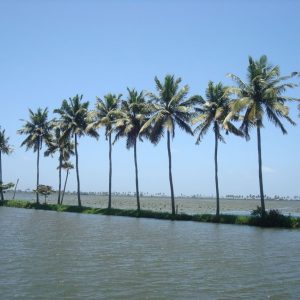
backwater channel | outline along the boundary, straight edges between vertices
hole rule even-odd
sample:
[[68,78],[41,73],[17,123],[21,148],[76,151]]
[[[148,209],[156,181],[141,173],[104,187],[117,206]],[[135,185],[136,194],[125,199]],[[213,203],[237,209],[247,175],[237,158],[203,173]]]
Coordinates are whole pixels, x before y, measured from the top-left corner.
[[211,224],[181,221],[167,221],[148,219],[55,212],[0,207],[0,226],[1,230],[0,251],[0,299],[7,299],[231,299],[297,299],[300,294],[300,230],[266,229],[247,226]]

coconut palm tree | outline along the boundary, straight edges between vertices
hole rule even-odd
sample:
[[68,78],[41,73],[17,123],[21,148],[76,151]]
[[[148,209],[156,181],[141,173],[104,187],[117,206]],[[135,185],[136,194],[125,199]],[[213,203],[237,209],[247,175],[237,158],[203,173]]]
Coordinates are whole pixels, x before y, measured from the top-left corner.
[[174,78],[174,75],[166,75],[162,83],[156,76],[155,78],[156,88],[159,94],[148,93],[149,98],[153,105],[153,114],[149,120],[144,125],[141,130],[142,134],[149,126],[153,126],[150,135],[150,140],[156,145],[160,140],[167,130],[167,143],[169,166],[169,177],[171,196],[171,204],[172,214],[175,215],[175,201],[173,184],[172,173],[171,141],[171,137],[174,138],[175,134],[175,125],[176,125],[187,133],[193,135],[193,132],[190,126],[190,123],[192,115],[192,105],[199,100],[199,96],[194,96],[188,99],[186,99],[189,89],[187,85],[180,89],[178,88],[182,78]]
[[9,145],[9,137],[6,137],[5,133],[5,129],[1,130],[1,126],[0,129],[0,187],[1,201],[4,201],[3,189],[2,187],[3,183],[2,174],[2,154],[10,155],[9,154],[13,151],[11,147],[11,145]]
[[64,134],[62,127],[60,123],[61,122],[55,122],[54,132],[53,135],[53,139],[49,142],[48,149],[44,152],[45,156],[54,155],[58,150],[59,154],[59,163],[58,167],[59,173],[59,179],[58,200],[57,204],[61,204],[61,174],[63,162],[70,160],[70,156],[75,154],[74,151],[74,145],[70,140],[70,136]]
[[62,104],[60,109],[55,109],[54,112],[60,115],[60,122],[64,132],[64,136],[69,136],[74,137],[75,150],[76,164],[77,186],[77,190],[78,206],[81,207],[80,183],[79,170],[78,142],[78,139],[86,134],[96,138],[98,138],[98,134],[92,127],[87,132],[87,127],[90,121],[88,107],[90,102],[82,102],[83,95],[77,95],[74,97],[69,99],[69,101],[63,100]]
[[148,121],[149,117],[148,117],[152,110],[148,103],[145,101],[145,97],[143,92],[138,93],[135,89],[129,90],[131,89],[127,88],[129,94],[127,100],[128,101],[122,101],[121,109],[115,113],[116,119],[115,127],[116,133],[115,141],[121,137],[126,137],[126,146],[128,150],[133,147],[134,151],[135,178],[136,187],[137,209],[139,213],[140,209],[140,200],[139,187],[138,174],[137,151],[137,140],[143,141],[141,137],[149,137],[149,130],[142,132],[144,133],[139,134],[142,127]]
[[[195,128],[194,133],[198,132],[198,136],[195,144],[199,144],[202,138],[208,131],[212,127],[214,132],[215,140],[215,149],[214,153],[215,171],[216,200],[216,215],[219,219],[220,210],[219,195],[218,172],[218,141],[225,142],[224,138],[221,133],[223,128],[223,124],[225,117],[229,114],[230,110],[230,104],[229,91],[227,87],[223,86],[221,82],[215,85],[212,81],[209,81],[208,86],[206,90],[206,101],[204,102],[201,101],[201,106],[195,108],[197,115],[193,120],[194,124],[199,122],[199,125]],[[234,134],[239,136],[243,136],[242,132],[234,126],[229,119],[226,123],[226,133],[230,132]],[[236,116],[232,116],[236,119],[239,118]]]
[[118,110],[122,95],[120,93],[119,95],[109,93],[109,94],[105,95],[103,100],[98,97],[97,98],[96,108],[94,112],[94,116],[96,120],[88,127],[96,129],[101,127],[105,127],[105,136],[109,143],[109,186],[108,209],[111,209],[111,202],[112,174],[112,137],[113,125],[115,121],[115,115],[114,113]]
[[[26,146],[26,151],[32,148],[34,152],[37,152],[37,171],[36,190],[39,185],[39,173],[40,151],[42,147],[44,140],[47,145],[51,138],[51,130],[53,126],[53,122],[48,120],[48,109],[46,108],[44,109],[38,108],[36,114],[29,108],[29,121],[21,120],[25,122],[23,126],[17,133],[27,136],[23,142],[22,142],[21,146]],[[36,202],[39,203],[39,195],[37,192],[36,197]]]
[[287,101],[296,99],[282,95],[288,88],[293,88],[297,85],[285,82],[297,73],[291,73],[293,75],[281,77],[280,74],[280,69],[278,65],[274,66],[268,63],[267,57],[264,55],[257,61],[250,57],[247,72],[247,82],[242,81],[239,77],[233,74],[227,74],[237,83],[237,87],[231,90],[237,94],[238,98],[231,107],[232,113],[226,118],[228,119],[233,114],[245,110],[245,114],[242,123],[241,128],[244,132],[246,139],[249,140],[249,131],[252,127],[256,127],[257,136],[257,140],[259,175],[259,182],[262,216],[265,217],[265,207],[262,170],[261,137],[261,128],[263,128],[263,120],[266,113],[268,118],[275,126],[280,128],[283,134],[288,133],[280,119],[282,118],[288,121],[290,124],[295,125],[294,121],[289,116],[289,109],[285,104]]
[[65,179],[64,187],[63,190],[60,204],[63,204],[63,201],[65,193],[67,183],[69,172],[72,169],[74,169],[74,165],[70,162],[68,161],[64,161],[62,165],[61,164],[62,169],[63,169],[67,171]]

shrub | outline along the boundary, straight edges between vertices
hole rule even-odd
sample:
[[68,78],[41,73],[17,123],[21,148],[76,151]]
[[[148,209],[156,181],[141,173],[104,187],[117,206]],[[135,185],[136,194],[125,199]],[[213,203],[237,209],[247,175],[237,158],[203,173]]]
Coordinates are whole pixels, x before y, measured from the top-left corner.
[[284,216],[280,211],[276,209],[272,209],[268,211],[266,211],[264,217],[263,214],[263,210],[258,205],[257,208],[251,212],[251,214],[254,218],[254,223],[257,225],[267,227],[285,227],[289,228],[294,227],[294,223],[293,219],[289,216]]

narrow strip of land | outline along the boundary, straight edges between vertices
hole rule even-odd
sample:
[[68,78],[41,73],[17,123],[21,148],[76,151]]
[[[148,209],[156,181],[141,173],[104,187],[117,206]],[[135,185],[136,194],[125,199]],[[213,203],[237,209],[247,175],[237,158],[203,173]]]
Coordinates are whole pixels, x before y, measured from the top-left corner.
[[44,210],[62,212],[68,212],[90,214],[98,214],[105,215],[122,216],[140,218],[148,218],[164,220],[181,221],[185,221],[206,222],[211,223],[232,224],[243,225],[278,228],[300,228],[300,217],[285,216],[280,214],[269,214],[263,219],[259,216],[224,215],[220,215],[219,218],[211,214],[197,214],[193,215],[187,214],[177,214],[173,215],[168,212],[158,212],[147,210],[142,210],[139,212],[136,210],[121,209],[113,208],[109,209],[105,208],[85,207],[51,204],[42,204],[21,200],[6,200],[0,203],[1,206],[18,208]]

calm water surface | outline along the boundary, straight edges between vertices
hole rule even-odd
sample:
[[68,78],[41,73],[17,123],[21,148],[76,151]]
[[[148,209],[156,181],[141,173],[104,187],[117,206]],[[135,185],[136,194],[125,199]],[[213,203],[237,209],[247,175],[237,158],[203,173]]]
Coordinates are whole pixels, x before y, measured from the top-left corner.
[[187,222],[177,222],[104,216],[29,210],[0,207],[0,225],[1,231],[0,254],[0,299],[268,299],[300,299],[300,230],[281,230],[253,228],[248,226],[222,225]]

